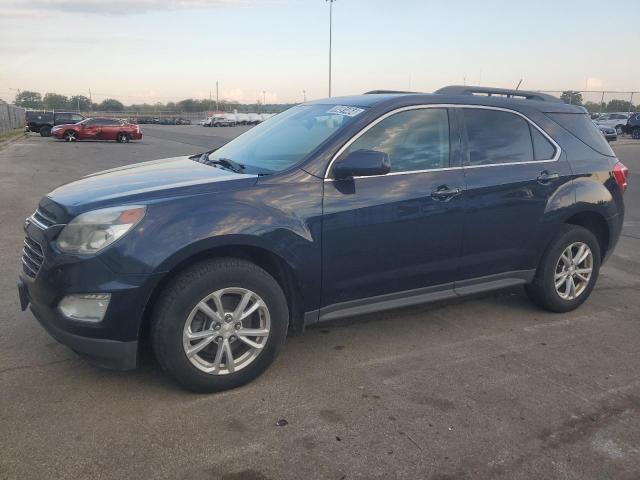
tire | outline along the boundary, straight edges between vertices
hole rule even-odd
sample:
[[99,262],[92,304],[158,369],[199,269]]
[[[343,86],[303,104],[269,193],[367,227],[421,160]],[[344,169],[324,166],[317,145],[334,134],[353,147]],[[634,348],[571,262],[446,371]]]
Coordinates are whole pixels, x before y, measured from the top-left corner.
[[[152,311],[151,326],[151,341],[154,353],[163,370],[187,390],[203,393],[220,391],[237,387],[247,383],[263,373],[275,358],[286,338],[289,315],[286,298],[281,288],[274,278],[258,266],[245,260],[230,258],[221,258],[200,262],[181,273],[165,287]],[[234,299],[242,299],[245,291],[252,294],[245,312],[259,305],[258,309],[241,321],[231,312],[238,307]],[[207,346],[188,358],[187,351],[208,340]],[[234,369],[229,370],[227,348],[232,351]],[[261,348],[254,348],[245,343],[248,336],[254,344],[261,343]],[[260,336],[247,335],[243,337],[240,332],[261,332]],[[215,317],[220,310],[219,304],[223,305],[224,317]],[[188,335],[201,334],[201,338],[189,340]],[[213,369],[217,364],[217,372],[207,373],[204,369]],[[200,306],[204,302],[209,309],[207,313]],[[216,302],[213,295],[219,295],[220,303]]]
[[[573,310],[580,306],[590,295],[597,281],[601,260],[600,247],[598,241],[592,232],[582,227],[573,225],[564,225],[550,243],[542,257],[533,282],[525,287],[527,293],[530,299],[537,305],[552,312],[561,313]],[[590,251],[590,257],[574,266],[562,260],[561,256],[567,254],[567,249],[573,245],[571,254],[577,256],[582,245],[586,245]],[[585,272],[588,268],[592,269],[589,275]],[[557,288],[556,281],[560,282],[561,286]],[[574,285],[573,291],[571,287],[571,281]],[[587,282],[583,279],[587,276]],[[568,279],[569,275],[573,279]]]
[[47,137],[51,136],[51,127],[45,126],[44,126],[40,128],[39,132],[42,137]]
[[122,143],[128,143],[130,140],[130,135],[124,132],[120,132],[117,136],[117,142]]
[[76,132],[72,130],[65,131],[63,138],[68,142],[74,142],[77,140],[77,136]]
[[637,128],[637,127],[633,129],[632,134],[632,138],[635,139],[640,139],[640,128]]
[[623,134],[624,132],[624,125],[617,125],[615,126],[616,134],[619,136]]

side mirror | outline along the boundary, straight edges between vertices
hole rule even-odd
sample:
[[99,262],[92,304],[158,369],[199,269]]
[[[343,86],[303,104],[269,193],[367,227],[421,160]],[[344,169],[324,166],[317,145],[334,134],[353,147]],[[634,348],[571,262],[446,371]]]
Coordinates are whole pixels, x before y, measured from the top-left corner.
[[336,162],[333,167],[333,175],[335,179],[344,179],[352,177],[364,176],[383,175],[390,172],[390,160],[387,154],[383,152],[372,150],[366,150],[363,149],[354,151]]

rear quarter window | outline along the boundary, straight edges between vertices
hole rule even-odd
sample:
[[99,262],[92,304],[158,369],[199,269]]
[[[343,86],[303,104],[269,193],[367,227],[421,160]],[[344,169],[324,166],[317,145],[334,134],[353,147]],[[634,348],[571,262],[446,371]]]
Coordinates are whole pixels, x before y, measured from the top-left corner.
[[615,157],[615,155],[608,143],[603,136],[596,125],[592,122],[587,114],[551,113],[547,113],[547,116],[581,141],[600,154],[608,156]]

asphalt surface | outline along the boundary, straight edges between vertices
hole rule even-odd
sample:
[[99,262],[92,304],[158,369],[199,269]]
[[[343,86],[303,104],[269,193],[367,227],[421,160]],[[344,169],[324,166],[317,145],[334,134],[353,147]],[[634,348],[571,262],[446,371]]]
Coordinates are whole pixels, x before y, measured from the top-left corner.
[[102,142],[68,144],[32,135],[0,150],[0,366],[0,479],[277,479],[630,479],[640,479],[640,177],[640,142],[622,141],[613,147],[631,171],[625,232],[612,259],[605,265],[593,296],[577,311],[558,316],[533,308],[520,288],[470,298],[364,316],[307,330],[303,336],[290,338],[273,366],[260,378],[243,388],[215,395],[194,395],[181,390],[163,376],[152,359],[134,372],[113,372],[96,369],[50,338],[29,313],[19,311],[15,284],[23,235],[22,224],[43,194],[60,184],[95,171],[135,162],[198,152],[236,135],[242,128],[207,129],[199,126],[143,126],[144,141],[125,145]]

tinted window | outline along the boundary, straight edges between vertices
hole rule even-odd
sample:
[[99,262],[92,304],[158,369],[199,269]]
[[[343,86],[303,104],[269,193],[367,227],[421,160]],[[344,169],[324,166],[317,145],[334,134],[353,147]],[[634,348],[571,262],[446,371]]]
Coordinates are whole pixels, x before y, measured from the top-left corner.
[[418,109],[398,113],[387,118],[376,125],[355,141],[347,150],[345,154],[362,149],[382,151],[389,155],[392,172],[396,172],[445,168],[449,166],[449,130],[448,115],[446,109]]
[[604,138],[599,130],[589,118],[587,114],[547,113],[549,117],[584,143],[596,151],[604,155],[611,156],[615,156],[608,143]]
[[468,165],[482,165],[529,161],[534,160],[532,141],[528,122],[520,116],[507,112],[485,109],[463,109],[467,131],[469,156]]
[[548,160],[553,158],[555,154],[555,148],[542,134],[539,130],[531,125],[529,125],[533,141],[534,152],[534,156],[535,160]]
[[83,118],[81,115],[72,115],[71,119],[75,122],[79,122],[84,119]]

